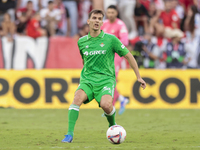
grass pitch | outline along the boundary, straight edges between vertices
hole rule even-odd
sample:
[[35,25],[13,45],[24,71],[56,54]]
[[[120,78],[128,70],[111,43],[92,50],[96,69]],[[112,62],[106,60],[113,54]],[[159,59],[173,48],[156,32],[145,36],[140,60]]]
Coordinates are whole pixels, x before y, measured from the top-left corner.
[[194,149],[199,150],[200,148],[200,110],[152,110],[154,109],[135,110],[127,109],[124,114],[120,116],[117,113],[116,118],[117,124],[121,125],[126,129],[127,135],[125,142],[119,145],[114,145],[108,142],[106,138],[106,132],[108,128],[108,124],[105,117],[100,117],[103,111],[99,109],[81,109],[75,129],[75,135],[73,143],[60,143],[67,131],[67,109],[39,109],[35,110],[31,109],[27,110],[13,109],[0,109],[0,149],[2,150],[6,149],[13,150],[34,150],[38,149],[49,150],[71,149],[76,150],[88,150],[92,149],[99,150],[119,149],[124,150],[169,150],[181,150],[185,149],[190,150]]

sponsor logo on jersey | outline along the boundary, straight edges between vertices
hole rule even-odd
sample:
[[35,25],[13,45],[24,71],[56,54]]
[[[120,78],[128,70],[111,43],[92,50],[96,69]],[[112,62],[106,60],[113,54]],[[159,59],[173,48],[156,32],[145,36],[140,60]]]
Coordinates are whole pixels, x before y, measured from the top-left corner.
[[100,46],[102,47],[106,44],[103,43],[101,43]]
[[94,51],[89,51],[91,52],[85,51],[83,54],[87,56],[90,55],[97,55],[106,54],[106,50],[98,50]]
[[109,93],[111,93],[111,89],[109,87],[105,86],[102,90],[102,92],[107,91],[108,89]]

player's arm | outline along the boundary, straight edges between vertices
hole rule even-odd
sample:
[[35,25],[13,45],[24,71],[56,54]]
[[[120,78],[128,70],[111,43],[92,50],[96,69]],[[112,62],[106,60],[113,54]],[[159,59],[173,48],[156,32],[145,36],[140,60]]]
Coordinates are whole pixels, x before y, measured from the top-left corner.
[[137,63],[135,59],[129,51],[124,57],[125,58],[126,58],[129,63],[131,67],[134,71],[137,77],[138,82],[142,83],[141,84],[141,86],[144,90],[146,88],[146,84],[144,80],[141,78],[138,67]]
[[113,37],[113,42],[116,44],[113,44],[113,47],[115,51],[118,55],[122,57],[123,55],[126,58],[129,63],[131,67],[134,71],[137,77],[138,82],[142,83],[141,84],[141,86],[144,90],[146,88],[146,84],[144,80],[141,78],[138,67],[137,63],[132,55],[126,47],[114,36]]

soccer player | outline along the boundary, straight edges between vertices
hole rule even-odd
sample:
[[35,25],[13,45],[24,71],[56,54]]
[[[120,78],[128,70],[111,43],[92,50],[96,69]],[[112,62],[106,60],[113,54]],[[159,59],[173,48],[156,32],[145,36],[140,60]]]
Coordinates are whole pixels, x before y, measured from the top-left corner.
[[[104,22],[101,28],[105,33],[113,34],[114,35],[121,41],[123,45],[127,46],[129,41],[128,40],[128,31],[124,22],[121,20],[117,18],[118,13],[117,11],[117,7],[114,5],[110,5],[107,9],[107,10],[106,14],[107,18]],[[116,101],[119,99],[120,103],[120,108],[119,112],[120,116],[125,110],[125,107],[129,100],[123,96],[119,94],[116,88],[117,87],[115,87],[113,103],[113,107],[114,106]],[[114,64],[115,62],[115,72],[116,78],[117,78],[119,71],[121,67],[121,65],[123,58],[119,56],[119,55],[115,53]]]
[[141,77],[138,68],[137,64],[134,58],[127,48],[113,35],[105,33],[100,29],[103,23],[103,19],[104,15],[103,11],[94,9],[90,13],[87,22],[89,26],[89,31],[88,35],[80,38],[78,42],[78,46],[80,51],[81,57],[82,55],[84,65],[82,70],[80,79],[80,83],[75,93],[74,99],[72,103],[69,108],[68,115],[68,131],[66,137],[61,141],[64,142],[71,143],[73,139],[74,134],[74,130],[75,124],[78,118],[79,113],[79,109],[82,103],[88,103],[94,99],[98,102],[99,106],[103,109],[106,117],[109,123],[109,126],[115,125],[115,108],[112,104],[115,85],[115,77],[114,56],[116,52],[118,55],[123,56],[127,59],[130,65],[136,74],[137,80],[141,85],[142,88],[145,89],[146,85],[145,81]]

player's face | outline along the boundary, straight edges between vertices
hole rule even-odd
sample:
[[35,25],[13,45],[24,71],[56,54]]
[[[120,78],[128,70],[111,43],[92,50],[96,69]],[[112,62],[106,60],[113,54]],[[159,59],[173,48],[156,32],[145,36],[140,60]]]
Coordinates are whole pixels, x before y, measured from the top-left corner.
[[89,19],[88,18],[87,22],[89,26],[90,31],[91,29],[95,31],[101,30],[100,29],[101,25],[102,27],[103,21],[103,15],[99,13],[95,14],[93,13]]
[[107,18],[111,21],[109,22],[113,22],[117,17],[117,11],[115,9],[111,8],[107,9],[106,16],[107,14]]

